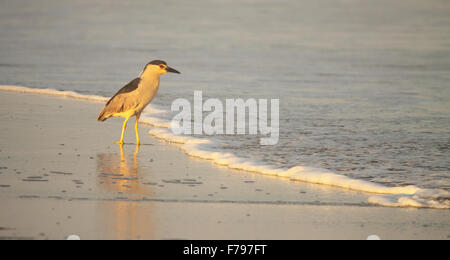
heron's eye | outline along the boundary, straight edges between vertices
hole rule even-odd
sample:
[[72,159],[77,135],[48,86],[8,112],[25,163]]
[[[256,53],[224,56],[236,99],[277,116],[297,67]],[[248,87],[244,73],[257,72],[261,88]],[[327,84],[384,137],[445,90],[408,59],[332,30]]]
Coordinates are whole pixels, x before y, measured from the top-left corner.
[[160,65],[158,66],[162,69],[164,69],[164,65]]

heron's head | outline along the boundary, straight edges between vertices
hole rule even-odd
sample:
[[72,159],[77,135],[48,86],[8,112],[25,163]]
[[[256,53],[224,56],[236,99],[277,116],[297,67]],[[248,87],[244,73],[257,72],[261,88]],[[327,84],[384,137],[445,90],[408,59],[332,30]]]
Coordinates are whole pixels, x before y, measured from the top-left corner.
[[167,63],[161,60],[153,60],[145,66],[141,74],[141,78],[142,78],[148,75],[158,75],[158,76],[166,74],[168,72],[180,74],[180,72],[168,66]]

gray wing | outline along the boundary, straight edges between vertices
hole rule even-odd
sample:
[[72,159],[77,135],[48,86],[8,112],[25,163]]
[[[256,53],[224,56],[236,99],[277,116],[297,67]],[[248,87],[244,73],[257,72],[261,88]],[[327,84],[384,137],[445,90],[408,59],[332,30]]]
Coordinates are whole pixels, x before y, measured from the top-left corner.
[[111,116],[116,113],[124,112],[137,106],[137,101],[126,97],[128,95],[122,95],[135,91],[138,87],[141,80],[140,78],[136,78],[130,82],[122,88],[108,101],[103,109],[100,113],[98,117],[98,121],[103,121]]
[[117,96],[120,94],[128,93],[136,90],[138,87],[141,80],[140,78],[135,78],[130,82],[119,90],[106,104],[107,105]]

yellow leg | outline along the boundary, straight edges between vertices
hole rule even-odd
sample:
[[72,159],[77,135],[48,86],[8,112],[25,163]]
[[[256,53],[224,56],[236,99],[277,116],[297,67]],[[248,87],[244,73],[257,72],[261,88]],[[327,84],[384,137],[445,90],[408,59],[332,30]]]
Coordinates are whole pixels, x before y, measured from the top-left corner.
[[124,133],[127,125],[127,121],[129,120],[129,117],[127,117],[124,122],[123,125],[121,136],[121,138],[119,142],[116,143],[118,144],[123,144]]
[[136,140],[136,144],[139,145],[140,145],[139,135],[138,128],[138,123],[140,116],[140,114],[137,114],[136,117],[135,124]]

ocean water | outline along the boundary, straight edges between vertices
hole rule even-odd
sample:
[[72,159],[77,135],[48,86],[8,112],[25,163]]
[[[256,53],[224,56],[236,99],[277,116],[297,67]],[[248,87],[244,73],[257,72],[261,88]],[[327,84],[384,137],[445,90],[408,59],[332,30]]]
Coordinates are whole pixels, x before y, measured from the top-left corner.
[[188,154],[214,160],[234,168],[365,191],[402,195],[393,199],[385,197],[372,197],[370,202],[387,205],[449,206],[450,174],[450,2],[444,0],[372,1],[367,0],[245,1],[134,1],[127,3],[119,1],[90,1],[24,0],[0,2],[0,84],[73,91],[83,95],[108,97],[139,74],[145,64],[154,59],[163,59],[183,74],[163,76],[159,92],[152,105],[160,111],[169,111],[172,101],[178,98],[193,99],[194,89],[203,91],[204,98],[251,98],[280,99],[280,143],[275,146],[260,146],[258,136],[214,136],[174,137],[165,127],[173,114],[149,112],[143,120],[156,126],[150,133],[159,138],[184,143],[183,148]]

